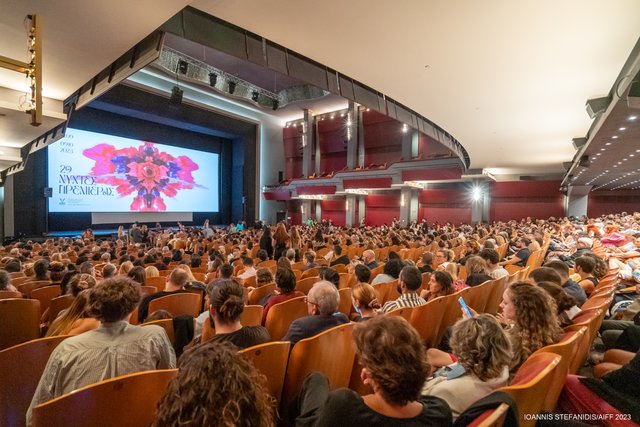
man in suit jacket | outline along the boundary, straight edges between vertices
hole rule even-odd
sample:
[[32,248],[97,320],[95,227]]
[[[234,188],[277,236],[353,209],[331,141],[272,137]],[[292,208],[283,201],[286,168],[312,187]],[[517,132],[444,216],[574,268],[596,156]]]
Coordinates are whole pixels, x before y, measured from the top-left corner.
[[344,314],[337,311],[339,306],[340,299],[339,292],[333,284],[327,281],[318,281],[310,290],[306,300],[309,315],[295,320],[291,325],[286,335],[283,340],[291,342],[293,347],[300,340],[314,336],[325,330],[350,322]]
[[330,264],[332,267],[340,264],[345,265],[349,263],[350,261],[347,255],[343,255],[342,253],[342,249],[340,245],[334,245],[334,253],[336,257]]

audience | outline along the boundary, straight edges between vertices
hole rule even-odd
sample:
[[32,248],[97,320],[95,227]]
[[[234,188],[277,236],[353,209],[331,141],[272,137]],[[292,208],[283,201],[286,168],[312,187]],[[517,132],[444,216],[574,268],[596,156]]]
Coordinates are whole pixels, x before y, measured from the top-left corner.
[[401,295],[394,301],[387,301],[383,306],[381,312],[386,313],[399,308],[408,307],[414,307],[426,304],[426,300],[417,294],[422,282],[422,276],[419,270],[415,267],[411,266],[407,266],[401,270],[398,279],[398,291]]
[[187,283],[189,277],[187,272],[181,269],[175,268],[167,278],[165,290],[157,292],[147,296],[140,303],[138,311],[138,322],[142,323],[148,314],[149,303],[154,300],[165,296],[188,292],[183,288]]
[[296,284],[296,277],[292,270],[288,269],[278,269],[276,273],[275,282],[277,287],[273,295],[265,302],[263,311],[262,324],[264,325],[269,311],[273,305],[286,301],[293,298],[304,296],[304,293],[295,290]]
[[158,326],[131,326],[127,320],[140,300],[139,288],[130,278],[119,277],[104,280],[89,291],[88,304],[89,315],[101,323],[97,329],[63,340],[51,354],[36,390],[27,414],[27,426],[30,422],[32,409],[39,404],[81,387],[114,377],[147,370],[175,368],[175,355],[164,329]]
[[374,288],[367,283],[360,282],[352,286],[352,304],[357,314],[352,320],[355,322],[365,321],[377,315],[377,310],[381,309],[377,294]]

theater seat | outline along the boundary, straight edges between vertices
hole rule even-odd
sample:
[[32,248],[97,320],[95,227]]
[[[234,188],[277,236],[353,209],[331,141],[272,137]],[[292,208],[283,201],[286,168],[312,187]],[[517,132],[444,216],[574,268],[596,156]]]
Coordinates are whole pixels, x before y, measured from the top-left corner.
[[291,323],[296,319],[308,315],[307,305],[304,301],[304,297],[297,297],[280,303],[276,304],[269,309],[265,323],[265,326],[269,333],[272,340],[281,340],[287,332]]
[[26,422],[26,413],[50,355],[60,342],[70,336],[64,335],[38,339],[14,346],[4,350],[0,351],[0,426],[24,426]]
[[149,302],[148,312],[152,313],[158,310],[162,309],[166,310],[174,316],[185,315],[189,315],[196,318],[200,313],[202,295],[188,292],[168,295],[155,299]]
[[84,387],[37,406],[33,410],[32,427],[45,427],[57,426],[72,427],[91,426],[96,427],[107,426],[147,427],[155,420],[157,404],[164,395],[169,383],[177,374],[177,369],[149,371],[127,375],[110,379]]
[[267,384],[269,391],[274,398],[279,402],[281,397],[289,355],[290,347],[290,342],[286,341],[276,341],[255,346],[241,350],[239,353],[250,359],[259,372],[263,374],[267,379]]
[[28,341],[39,338],[40,306],[40,301],[33,299],[27,299],[17,298],[0,300],[0,350]]
[[536,425],[536,420],[524,415],[538,414],[542,411],[546,394],[551,384],[558,365],[562,357],[555,354],[543,352],[530,356],[522,365],[518,370],[510,386],[500,388],[498,391],[503,391],[510,395],[516,402],[518,409],[519,419],[521,427],[527,427]]

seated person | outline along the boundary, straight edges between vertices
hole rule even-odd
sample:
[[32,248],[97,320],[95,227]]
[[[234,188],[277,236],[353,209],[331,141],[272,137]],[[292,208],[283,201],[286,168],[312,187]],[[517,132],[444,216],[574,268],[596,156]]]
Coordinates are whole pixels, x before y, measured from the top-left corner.
[[476,286],[493,279],[488,273],[487,265],[485,260],[479,256],[472,256],[468,257],[465,265],[467,272],[466,284],[469,286]]
[[398,290],[401,295],[395,301],[387,301],[383,306],[381,312],[386,313],[398,308],[409,307],[414,307],[426,304],[426,300],[419,296],[418,294],[422,281],[422,276],[417,267],[407,266],[402,269],[398,278]]
[[95,329],[100,326],[100,322],[96,319],[89,316],[88,309],[88,303],[89,289],[82,291],[77,295],[69,308],[67,309],[53,321],[45,336],[47,337],[59,335],[77,335],[87,331]]
[[265,302],[263,311],[262,324],[264,325],[266,321],[267,315],[271,307],[277,304],[293,298],[305,296],[303,292],[297,291],[295,290],[296,284],[296,277],[292,270],[288,269],[278,269],[276,272],[275,282],[277,287],[272,296]]
[[588,256],[582,256],[575,259],[574,263],[575,267],[575,271],[580,277],[578,284],[584,289],[586,294],[589,295],[593,292],[598,284],[598,279],[593,276],[593,272],[596,266],[596,261],[592,258]]
[[379,310],[381,307],[378,301],[377,293],[373,287],[367,283],[360,282],[352,286],[352,304],[357,313],[357,314],[352,320],[356,322],[366,321],[373,317],[377,314],[376,310]]
[[334,245],[334,253],[336,257],[332,262],[331,260],[330,266],[332,267],[336,265],[341,265],[339,264],[345,265],[349,263],[350,261],[347,255],[343,255],[342,252],[342,247],[338,244]]
[[243,260],[244,271],[236,277],[243,282],[244,280],[256,275],[256,270],[254,267],[254,263],[252,258],[250,257],[245,257]]
[[316,253],[311,250],[309,250],[305,252],[304,257],[304,263],[305,263],[301,268],[300,270],[304,272],[305,271],[315,267],[319,266],[319,264],[315,262],[316,257]]
[[368,249],[363,252],[362,257],[363,264],[369,268],[370,270],[375,268],[378,267],[378,263],[375,258],[375,254],[373,250]]
[[485,248],[480,251],[478,255],[486,260],[488,273],[493,279],[498,279],[505,276],[509,276],[508,271],[502,267],[499,263],[499,254],[495,249]]
[[211,322],[215,329],[215,335],[207,341],[203,342],[199,340],[202,345],[211,342],[230,342],[240,349],[242,349],[267,342],[271,339],[268,332],[263,326],[243,326],[240,321],[240,317],[244,311],[243,292],[243,287],[235,281],[230,279],[219,279],[213,283],[213,285],[208,287],[208,296],[210,317],[207,321]]
[[370,320],[356,325],[354,332],[357,356],[362,367],[361,377],[364,383],[371,386],[373,393],[362,397],[354,391],[347,388],[343,388],[330,392],[328,380],[321,373],[313,373],[306,378],[300,396],[296,425],[321,427],[348,426],[384,427],[401,426],[451,426],[452,422],[450,408],[442,399],[432,396],[420,396],[429,368],[426,362],[421,340],[417,332],[402,317],[378,316]]
[[428,301],[429,301],[441,296],[445,296],[454,293],[453,280],[450,274],[444,271],[436,271],[431,274],[428,289],[421,291],[421,297]]
[[189,274],[184,270],[176,268],[170,274],[167,278],[165,290],[154,293],[145,297],[140,304],[138,312],[138,322],[142,323],[148,315],[149,302],[164,296],[187,292],[184,288],[189,279]]
[[11,278],[9,273],[4,270],[0,270],[0,291],[10,291],[17,292],[17,290],[11,283]]
[[140,299],[139,286],[127,277],[117,277],[112,279],[103,280],[89,291],[89,315],[100,321],[100,328],[63,340],[53,351],[48,361],[36,390],[27,414],[27,426],[30,422],[32,409],[42,403],[82,387],[114,377],[150,370],[175,368],[175,354],[164,329],[158,326],[132,326],[127,321]]
[[433,255],[431,252],[425,251],[422,255],[420,260],[419,269],[422,273],[431,273],[434,271],[432,267],[433,259]]
[[560,260],[545,261],[544,267],[548,267],[554,269],[560,277],[561,282],[560,284],[566,292],[576,300],[580,307],[586,300],[587,296],[583,288],[578,284],[570,279],[569,274],[569,268],[567,264]]
[[509,377],[509,366],[512,356],[510,342],[498,321],[492,315],[483,314],[473,318],[461,320],[454,325],[452,335],[449,342],[453,353],[457,359],[457,363],[436,372],[433,379],[427,381],[421,393],[445,399],[451,409],[454,420],[476,401],[488,395],[496,389],[506,385]]
[[578,306],[574,298],[570,296],[556,283],[544,281],[537,283],[537,286],[545,290],[553,299],[556,303],[558,319],[560,323],[560,326],[564,328],[573,324],[571,319],[581,312],[581,310]]
[[200,426],[275,426],[276,412],[273,399],[269,395],[265,378],[250,361],[237,352],[237,348],[230,344],[221,342],[204,344],[186,352],[180,359],[178,375],[170,382],[165,395],[159,403],[154,427],[172,427],[181,425]]
[[509,257],[504,261],[500,262],[500,265],[508,265],[525,266],[531,253],[528,247],[531,242],[528,238],[524,237],[520,237],[516,242],[517,246],[517,250],[515,254]]
[[391,282],[398,279],[400,272],[404,266],[404,265],[401,259],[389,259],[387,263],[385,263],[383,269],[383,273],[378,275],[372,280],[371,284],[386,283]]
[[313,285],[306,299],[307,307],[309,315],[297,319],[292,322],[287,333],[282,341],[291,341],[293,347],[300,340],[314,336],[323,331],[342,324],[349,322],[348,318],[342,313],[338,311],[340,300],[338,289],[331,283],[326,281],[319,281]]

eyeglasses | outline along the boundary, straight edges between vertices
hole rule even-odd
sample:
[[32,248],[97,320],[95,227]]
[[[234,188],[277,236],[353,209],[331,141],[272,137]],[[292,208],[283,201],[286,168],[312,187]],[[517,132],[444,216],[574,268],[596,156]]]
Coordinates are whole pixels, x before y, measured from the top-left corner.
[[316,305],[317,306],[318,304],[308,299],[308,297],[304,297],[303,301],[308,304]]

